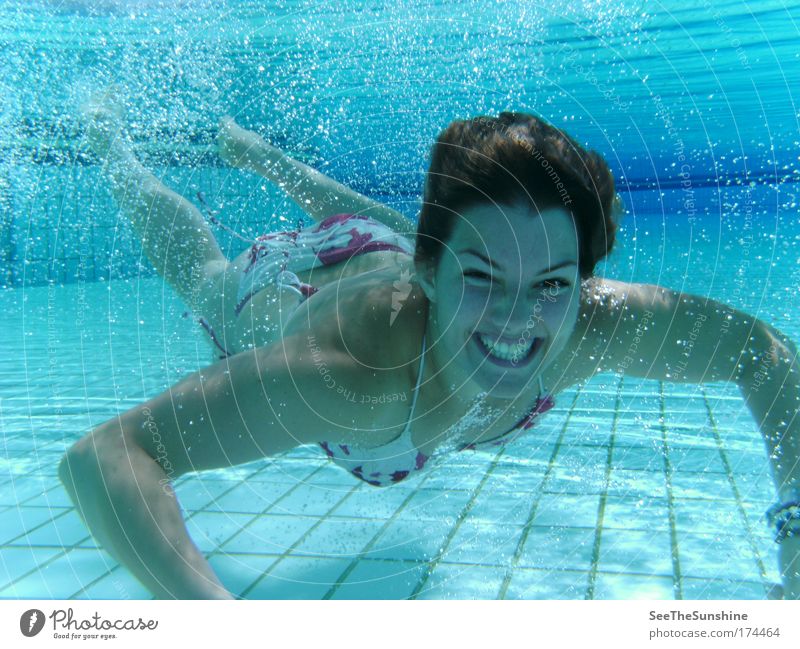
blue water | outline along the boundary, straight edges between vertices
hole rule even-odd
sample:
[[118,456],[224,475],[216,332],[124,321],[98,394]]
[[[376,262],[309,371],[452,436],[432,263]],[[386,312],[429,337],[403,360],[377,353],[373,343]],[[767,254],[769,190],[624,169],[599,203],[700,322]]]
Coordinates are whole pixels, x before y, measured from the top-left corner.
[[[143,598],[147,593],[90,539],[54,475],[61,452],[91,427],[155,394],[209,361],[210,352],[200,332],[181,316],[185,308],[153,273],[103,183],[97,162],[82,144],[78,108],[94,89],[116,83],[138,154],[165,182],[189,198],[201,190],[228,224],[248,236],[294,223],[302,214],[281,195],[256,178],[221,166],[212,150],[216,119],[227,113],[300,159],[413,217],[417,212],[428,146],[450,119],[507,109],[536,111],[606,155],[627,207],[617,248],[597,274],[628,281],[651,282],[712,297],[758,316],[799,340],[800,228],[797,207],[798,154],[798,6],[784,3],[616,3],[603,7],[576,2],[547,6],[525,3],[258,3],[85,2],[0,3],[0,305],[5,316],[0,394],[0,597]],[[734,385],[671,385],[606,375],[561,395],[536,432],[494,455],[461,454],[415,481],[379,491],[353,482],[309,448],[280,459],[183,478],[177,487],[193,536],[229,588],[246,597],[615,598],[764,598],[777,579],[773,546],[760,518],[774,496],[760,436]],[[220,231],[224,251],[232,257],[240,245]]]

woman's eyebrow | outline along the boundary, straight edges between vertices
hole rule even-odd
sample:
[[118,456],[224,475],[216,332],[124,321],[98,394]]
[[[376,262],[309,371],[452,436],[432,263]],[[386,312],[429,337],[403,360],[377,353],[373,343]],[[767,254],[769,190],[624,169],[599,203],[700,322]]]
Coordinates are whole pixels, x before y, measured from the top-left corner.
[[[577,266],[577,262],[575,260],[567,259],[549,268],[545,268],[535,274],[540,275],[556,271],[569,266]],[[485,255],[475,250],[471,249],[464,251],[464,254],[470,254],[477,257],[492,267],[502,271],[502,266]]]

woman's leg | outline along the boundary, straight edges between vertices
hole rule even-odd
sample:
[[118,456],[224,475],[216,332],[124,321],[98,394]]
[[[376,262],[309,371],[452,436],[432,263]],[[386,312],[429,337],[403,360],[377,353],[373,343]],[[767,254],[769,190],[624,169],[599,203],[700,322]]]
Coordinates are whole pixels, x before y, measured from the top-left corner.
[[156,269],[194,312],[202,314],[209,295],[209,288],[215,284],[215,279],[228,267],[228,261],[220,250],[215,238],[198,209],[187,200],[165,186],[137,160],[123,132],[119,116],[105,99],[88,106],[85,113],[88,123],[86,134],[88,144],[103,162],[104,172],[109,181],[112,193],[142,242],[144,252]]
[[293,159],[269,144],[258,134],[241,128],[230,118],[225,118],[221,121],[217,142],[220,156],[233,167],[252,171],[276,184],[289,195],[300,208],[318,222],[336,213],[351,213],[368,216],[403,234],[413,234],[416,230],[415,223],[400,213],[349,188],[305,164]]

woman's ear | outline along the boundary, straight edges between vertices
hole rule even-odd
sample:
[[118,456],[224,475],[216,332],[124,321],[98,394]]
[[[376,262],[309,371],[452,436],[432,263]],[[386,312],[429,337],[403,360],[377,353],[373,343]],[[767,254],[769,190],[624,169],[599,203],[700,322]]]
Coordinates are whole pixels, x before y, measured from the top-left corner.
[[433,303],[436,301],[435,267],[427,260],[414,260],[415,268],[416,280],[422,288],[428,300]]

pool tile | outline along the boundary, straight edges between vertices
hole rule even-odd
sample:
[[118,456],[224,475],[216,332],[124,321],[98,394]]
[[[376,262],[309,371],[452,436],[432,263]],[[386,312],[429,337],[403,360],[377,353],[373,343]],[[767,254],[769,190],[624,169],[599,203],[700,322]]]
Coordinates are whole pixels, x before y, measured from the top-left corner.
[[52,519],[52,514],[48,509],[37,507],[23,507],[12,508],[0,514],[0,544],[5,544],[14,539],[22,535],[27,531],[35,528],[42,524],[46,523]]
[[[235,595],[240,595],[257,581],[281,558],[274,554],[248,554],[219,552],[209,556],[209,563],[226,588]],[[244,597],[256,599],[251,592]]]
[[760,580],[759,568],[752,550],[746,539],[741,536],[680,533],[677,540],[681,567],[681,573],[684,578],[689,577],[707,578],[717,580],[747,580],[756,582]]
[[676,499],[674,506],[676,529],[681,530],[689,530],[700,533],[717,533],[728,534],[732,531],[743,530],[743,520],[735,501],[690,500]]
[[541,495],[534,517],[533,524],[539,526],[595,527],[599,508],[600,496],[592,494],[583,495],[549,494]]
[[291,487],[285,484],[270,482],[244,482],[238,481],[235,485],[218,495],[203,508],[207,511],[259,513],[274,505],[276,501],[285,496]]
[[770,475],[770,464],[766,452],[762,449],[741,449],[726,451],[726,455],[731,471],[737,476],[748,473],[767,476]]
[[314,554],[332,558],[347,557],[352,557],[358,554],[375,536],[386,523],[382,520],[374,520],[362,519],[358,520],[327,518],[305,536],[299,544],[292,552],[295,557],[304,554]]
[[573,445],[568,447],[568,451],[561,456],[560,461],[561,465],[565,467],[572,467],[579,470],[584,469],[590,469],[605,468],[608,462],[608,443],[599,444],[595,443],[591,444],[587,443]]
[[603,523],[603,528],[631,529],[668,531],[670,523],[668,502],[666,498],[643,497],[639,498],[623,497],[609,495],[606,499],[604,510]]
[[643,419],[640,412],[634,410],[627,412],[621,412],[617,420],[617,424],[615,430],[615,443],[625,447],[642,447],[660,445],[661,433],[661,428],[657,419]]
[[673,497],[681,499],[710,498],[717,500],[731,500],[736,498],[726,474],[722,473],[702,473],[674,471],[671,477]]
[[175,487],[175,491],[182,508],[187,511],[200,510],[207,507],[214,508],[214,503],[227,491],[241,484],[241,480],[205,480],[200,477],[193,477],[189,480],[183,481]]
[[588,573],[581,571],[563,571],[544,568],[543,570],[521,569],[515,570],[508,587],[505,597],[506,599],[547,600],[580,600],[585,598],[588,581]]
[[339,559],[312,557],[286,557],[276,564],[247,595],[247,599],[301,599],[320,600],[336,584],[338,579],[351,563],[351,559]]
[[446,564],[442,563],[436,566],[420,593],[417,595],[417,599],[496,599],[506,575],[506,569],[470,565]]
[[401,559],[419,561],[425,561],[436,557],[443,548],[444,543],[453,525],[453,521],[425,521],[403,520],[398,518],[391,522],[378,539],[368,555],[369,558]]
[[666,497],[666,479],[662,470],[646,471],[639,471],[614,468],[611,472],[607,494],[637,498],[650,497]]
[[335,516],[346,516],[360,518],[389,518],[396,514],[400,506],[409,496],[410,490],[402,488],[398,485],[388,489],[362,489],[351,494],[335,511]]
[[612,466],[616,469],[639,471],[659,471],[663,470],[663,459],[659,450],[652,445],[642,445],[640,446],[615,446],[612,455]]
[[673,580],[668,577],[647,576],[620,574],[598,573],[595,584],[594,599],[610,599],[614,600],[637,599],[670,600],[674,599]]
[[[318,465],[317,471],[313,475],[308,477],[304,482],[308,484],[323,486],[327,485],[342,489],[348,488],[348,489],[360,484],[359,480],[353,476],[347,471],[327,460],[327,458]],[[276,476],[272,473],[266,474],[265,472],[263,480],[268,478],[271,482],[276,480]],[[288,480],[284,484],[290,486],[294,486]]]
[[58,484],[50,479],[36,476],[25,476],[14,478],[0,487],[0,503],[16,506],[22,504],[28,506],[35,505],[34,498],[43,496],[47,490]]
[[646,575],[658,575],[671,576],[673,571],[671,552],[670,536],[668,532],[603,529],[601,537],[599,563],[599,569],[605,573],[613,572],[620,573],[638,573]]
[[699,473],[708,472],[712,474],[725,474],[725,468],[719,450],[715,448],[713,449],[677,447],[670,449],[670,461],[674,471]]
[[274,476],[272,480],[292,486],[306,482],[312,474],[324,460],[324,457],[317,461],[310,460],[294,461],[274,461],[269,468],[269,474]]
[[474,522],[493,523],[512,525],[522,525],[527,522],[532,504],[532,498],[530,493],[499,492],[489,491],[485,487],[476,498],[466,520]]
[[537,493],[542,490],[542,485],[545,475],[546,467],[535,470],[528,470],[527,468],[510,466],[507,468],[503,466],[503,470],[498,469],[489,476],[486,481],[483,488],[499,493],[504,491],[513,492],[525,492],[533,494]]
[[52,548],[13,547],[6,546],[0,548],[0,587],[7,585],[12,581],[20,577],[31,570],[35,569],[56,555],[61,554],[63,550]]
[[759,600],[768,599],[765,585],[759,581],[750,581],[688,578],[684,577],[681,582],[682,588],[682,594],[685,599],[714,600]]
[[409,598],[424,572],[426,565],[407,562],[400,562],[362,559],[347,577],[344,583],[339,585],[331,599],[347,599],[397,600]]
[[529,531],[526,541],[519,558],[519,566],[525,568],[532,568],[551,569],[555,571],[567,569],[588,571],[591,567],[593,549],[596,531],[592,528],[550,527],[534,526]]
[[191,538],[202,552],[210,552],[216,549],[240,532],[254,518],[248,514],[243,514],[215,512],[199,512],[186,521],[187,529]]
[[63,486],[58,484],[20,503],[25,506],[57,508],[72,508],[73,504]]
[[604,465],[599,465],[588,467],[567,467],[560,465],[552,471],[546,483],[546,490],[553,493],[594,494],[600,494],[605,490],[606,482],[606,470]]
[[79,543],[91,540],[90,534],[83,521],[74,509],[64,514],[56,517],[25,536],[15,541],[15,545],[54,545],[71,547]]
[[75,599],[102,600],[130,600],[153,599],[153,595],[126,570],[121,568],[117,568],[80,592],[76,593]]
[[513,557],[522,533],[522,526],[501,525],[467,521],[461,524],[450,542],[446,551],[442,557],[442,561],[449,562],[500,565],[509,565]]
[[82,589],[87,584],[109,571],[116,564],[108,555],[98,550],[82,549],[75,549],[43,567],[11,584],[0,592],[0,597],[25,598],[66,599]]
[[437,521],[450,518],[454,519],[459,516],[471,497],[471,493],[464,491],[443,491],[435,489],[420,489],[411,498],[400,513],[399,518],[405,520],[424,520]]
[[222,551],[229,552],[283,554],[307,532],[319,519],[310,517],[292,516],[280,516],[268,514],[255,518],[253,523],[239,533],[229,541],[223,544]]
[[324,516],[339,503],[346,498],[352,489],[343,489],[324,485],[302,484],[293,490],[272,507],[270,513],[291,515]]
[[766,502],[771,504],[775,501],[776,496],[772,480],[771,473],[767,472],[761,474],[751,473],[742,473],[734,476],[734,481],[741,497],[750,500],[754,500]]

